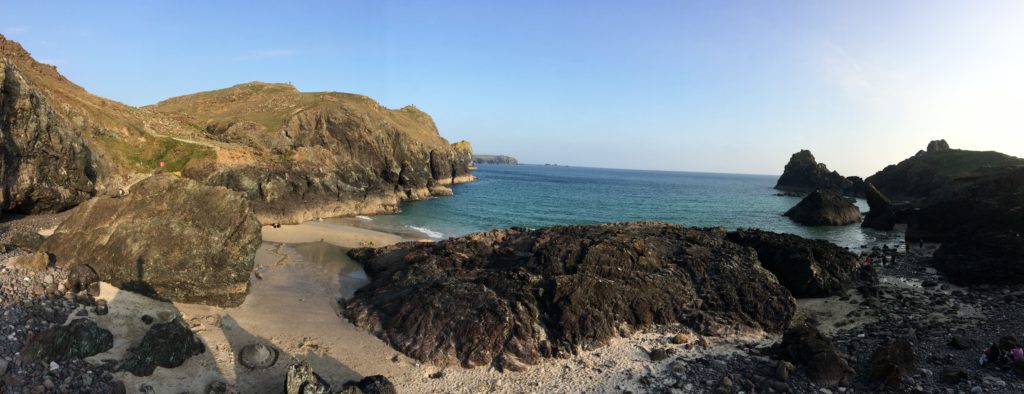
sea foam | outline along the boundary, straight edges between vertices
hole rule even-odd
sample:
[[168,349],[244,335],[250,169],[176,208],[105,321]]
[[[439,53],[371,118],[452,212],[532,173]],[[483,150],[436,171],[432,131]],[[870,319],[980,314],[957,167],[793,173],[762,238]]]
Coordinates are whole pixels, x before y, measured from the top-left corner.
[[427,228],[409,225],[407,227],[422,233],[433,239],[441,239],[445,237],[443,233],[432,230]]

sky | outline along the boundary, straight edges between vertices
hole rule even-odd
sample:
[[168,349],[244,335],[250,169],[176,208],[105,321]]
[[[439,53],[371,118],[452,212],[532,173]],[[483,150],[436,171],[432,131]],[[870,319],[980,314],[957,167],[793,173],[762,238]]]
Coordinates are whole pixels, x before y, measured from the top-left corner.
[[513,155],[523,162],[621,168],[765,174],[779,174],[792,152],[809,148],[820,161],[845,175],[867,176],[916,153],[934,139],[946,139],[953,148],[999,151],[1024,158],[1024,2],[1016,0],[956,1],[480,1],[357,1],[299,2],[221,1],[37,2],[0,0],[0,34],[21,43],[37,60],[55,65],[65,76],[95,94],[140,107],[171,97],[253,81],[290,82],[303,91],[340,91],[368,95],[391,109],[413,104],[432,115],[442,135],[451,141],[469,140],[477,153]]

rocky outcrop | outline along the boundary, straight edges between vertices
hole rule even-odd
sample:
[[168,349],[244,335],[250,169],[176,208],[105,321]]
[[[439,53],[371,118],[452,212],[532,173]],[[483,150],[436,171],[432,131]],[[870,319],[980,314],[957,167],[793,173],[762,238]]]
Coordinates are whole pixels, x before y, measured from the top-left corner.
[[137,376],[149,376],[155,371],[156,367],[173,368],[180,366],[188,359],[195,355],[201,354],[206,351],[205,345],[178,317],[170,322],[155,324],[147,331],[139,345],[128,350],[120,368]]
[[307,362],[302,361],[292,365],[288,368],[284,393],[289,394],[328,394],[336,392],[340,394],[397,394],[396,388],[387,378],[381,375],[372,375],[357,381],[349,381],[343,384],[340,391],[333,391],[328,383],[317,374]]
[[878,229],[879,230],[888,231],[893,229],[897,221],[895,212],[891,201],[880,192],[872,184],[868,183],[865,188],[867,202],[869,206],[870,210],[865,217],[862,223],[862,227]]
[[835,171],[830,171],[825,164],[817,162],[812,153],[807,150],[802,150],[792,155],[774,189],[792,192],[809,193],[819,189],[833,189],[852,196],[862,196],[864,191],[857,188],[863,183],[857,177],[845,178]]
[[11,211],[21,213],[55,212],[68,209],[88,199],[95,194],[97,171],[93,163],[92,151],[85,142],[50,105],[43,93],[27,79],[14,63],[0,57],[0,212]]
[[536,230],[512,229],[487,232],[431,243],[403,243],[379,249],[355,249],[349,254],[363,265],[372,281],[342,305],[343,314],[357,326],[370,331],[400,351],[417,360],[444,365],[457,364],[467,367],[493,365],[498,368],[517,370],[547,357],[567,355],[601,346],[624,331],[657,324],[681,323],[703,334],[726,334],[730,327],[746,327],[776,332],[787,326],[795,307],[793,298],[771,273],[758,265],[756,252],[725,240],[725,230],[702,230],[661,223],[627,223],[606,225],[560,226]]
[[997,173],[1008,167],[1024,166],[1024,160],[997,152],[987,151],[972,151],[953,149],[943,140],[930,142],[927,151],[920,151],[915,155],[895,165],[890,165],[866,179],[885,195],[895,201],[913,201],[919,203],[955,180],[961,178],[972,178]]
[[519,164],[516,158],[510,156],[502,155],[474,155],[473,158],[474,163],[479,164],[488,164],[511,165],[517,165]]
[[810,226],[831,225],[844,225],[859,222],[861,218],[860,211],[853,203],[838,192],[828,189],[817,189],[784,214],[797,223]]
[[[188,169],[183,175],[208,184],[224,186],[242,193],[253,202],[258,216],[262,222],[297,222],[319,217],[397,212],[399,201],[428,198],[440,186],[471,181],[472,148],[468,142],[449,143],[441,137],[431,117],[413,106],[394,110],[385,108],[368,97],[341,93],[302,93],[290,85],[253,82],[220,90],[169,99],[147,109],[203,126],[207,137],[222,142],[246,143],[248,159],[231,162],[212,162]],[[249,133],[251,140],[241,141],[229,132],[239,124],[259,132]]]
[[224,306],[241,304],[247,294],[255,253],[261,241],[260,228],[249,202],[236,193],[224,188],[207,186],[190,180],[168,175],[161,175],[148,178],[134,185],[125,197],[98,197],[80,205],[39,248],[55,256],[57,265],[64,267],[86,265],[94,269],[100,279],[121,288],[159,299]]
[[863,284],[872,284],[878,282],[873,268],[862,266],[858,256],[828,241],[805,239],[795,235],[776,233],[754,229],[740,229],[727,234],[726,240],[756,250],[761,265],[773,273],[781,284],[787,288],[795,298],[827,297],[843,294],[846,289],[853,288]]
[[915,356],[913,346],[907,339],[899,338],[882,345],[872,354],[870,362],[871,368],[868,372],[868,377],[871,382],[884,386],[899,388],[903,386],[903,379],[911,375],[914,371]]
[[1024,277],[1024,218],[1024,166],[984,176],[957,179],[935,193],[910,221],[906,235],[908,241],[924,240],[942,242],[941,247],[934,253],[933,264],[946,274],[951,282],[962,284],[987,283],[1020,283]]

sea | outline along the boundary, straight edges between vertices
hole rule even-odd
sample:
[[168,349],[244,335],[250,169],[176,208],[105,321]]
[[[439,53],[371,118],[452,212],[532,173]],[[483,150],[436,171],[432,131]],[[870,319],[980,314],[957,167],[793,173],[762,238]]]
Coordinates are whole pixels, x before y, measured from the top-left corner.
[[[400,233],[413,237],[439,239],[498,228],[516,227],[537,228],[565,224],[583,224],[631,221],[660,221],[695,227],[754,228],[827,240],[842,246],[853,248],[894,239],[897,234],[861,228],[859,224],[811,227],[796,224],[782,214],[800,201],[797,197],[779,196],[773,188],[778,176],[665,171],[633,170],[544,165],[480,165],[476,171],[477,181],[453,186],[454,195],[404,203],[399,214],[332,219],[367,228]],[[864,199],[855,202],[862,212],[869,210]]]

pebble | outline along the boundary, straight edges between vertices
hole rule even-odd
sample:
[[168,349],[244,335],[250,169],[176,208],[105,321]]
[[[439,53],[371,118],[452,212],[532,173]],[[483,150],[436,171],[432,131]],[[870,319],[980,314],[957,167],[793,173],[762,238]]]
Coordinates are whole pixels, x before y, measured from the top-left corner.
[[60,368],[59,364],[53,361],[51,361],[49,365],[49,370],[52,371],[56,371],[60,369]]

